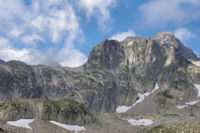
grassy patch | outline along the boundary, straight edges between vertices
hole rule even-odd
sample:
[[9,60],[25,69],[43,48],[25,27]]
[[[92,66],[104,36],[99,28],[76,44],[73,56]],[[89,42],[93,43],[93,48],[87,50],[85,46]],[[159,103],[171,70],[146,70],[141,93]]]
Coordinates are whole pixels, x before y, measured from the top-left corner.
[[164,116],[168,116],[175,117],[179,117],[179,115],[177,114],[164,114]]
[[163,128],[163,126],[161,125],[155,127],[153,127],[152,130],[157,130],[161,128]]
[[18,112],[20,111],[21,107],[15,103],[11,103],[11,106],[15,108]]
[[168,90],[166,90],[161,92],[160,92],[163,96],[169,99],[173,99],[174,97],[172,95],[168,94]]

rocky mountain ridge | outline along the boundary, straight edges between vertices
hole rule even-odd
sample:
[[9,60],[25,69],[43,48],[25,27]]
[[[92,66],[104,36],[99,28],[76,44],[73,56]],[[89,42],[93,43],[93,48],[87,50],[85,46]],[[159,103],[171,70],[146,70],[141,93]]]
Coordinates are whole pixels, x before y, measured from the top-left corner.
[[[179,79],[190,81],[188,76],[184,76],[184,79],[181,75],[186,74],[186,69],[192,65],[187,59],[198,59],[194,53],[188,48],[187,48],[176,38],[170,33],[159,33],[151,39],[146,39],[139,37],[130,37],[121,42],[113,40],[105,40],[93,48],[87,62],[83,65],[77,68],[60,68],[44,66],[30,66],[24,63],[15,61],[10,61],[5,63],[0,66],[0,98],[2,101],[14,98],[47,98],[52,99],[67,98],[76,100],[84,103],[88,107],[95,111],[100,110],[104,112],[110,111],[114,111],[117,105],[124,104],[129,104],[137,98],[137,92],[151,91],[154,87],[156,82],[161,82],[161,84],[165,83],[169,81]],[[190,85],[191,92],[195,92],[194,86]],[[188,98],[195,97],[193,96],[189,96]],[[185,50],[187,54],[184,54]]]
[[93,48],[87,62],[81,66],[76,68],[70,68],[66,67],[62,68],[58,67],[52,67],[40,65],[31,66],[21,62],[15,61],[11,61],[0,64],[0,101],[6,101],[15,98],[20,98],[29,99],[36,98],[53,100],[67,98],[82,104],[93,114],[115,113],[117,107],[123,105],[129,106],[138,100],[138,94],[150,93],[158,83],[160,90],[154,94],[150,98],[156,109],[160,112],[164,111],[168,108],[175,107],[189,101],[193,101],[198,99],[198,91],[195,84],[200,84],[200,67],[192,63],[193,62],[199,61],[199,59],[192,51],[192,50],[183,45],[172,33],[166,32],[156,34],[153,38],[129,37],[120,42],[113,40],[105,40]]

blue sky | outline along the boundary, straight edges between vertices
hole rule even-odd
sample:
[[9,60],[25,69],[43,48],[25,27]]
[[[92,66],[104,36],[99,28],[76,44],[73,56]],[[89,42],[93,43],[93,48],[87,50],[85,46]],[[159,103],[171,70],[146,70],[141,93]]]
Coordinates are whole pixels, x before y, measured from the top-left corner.
[[117,0],[5,0],[0,0],[0,58],[6,61],[13,60],[19,60],[27,63],[33,65],[41,64],[55,66],[59,65],[64,66],[75,67],[81,65],[86,61],[93,46],[99,43],[105,39],[111,39],[122,40],[128,36],[132,36],[153,37],[157,32],[169,31],[174,33],[185,45],[194,50],[197,55],[200,56],[200,0]]

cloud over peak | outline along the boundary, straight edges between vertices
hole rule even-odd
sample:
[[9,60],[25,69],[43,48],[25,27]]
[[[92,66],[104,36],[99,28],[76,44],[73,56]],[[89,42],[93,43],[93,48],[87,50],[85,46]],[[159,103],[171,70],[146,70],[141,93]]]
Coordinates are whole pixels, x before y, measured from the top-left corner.
[[[50,53],[46,51],[52,51],[52,55],[54,55],[54,59],[60,64],[64,66],[74,67],[83,64],[86,60],[86,56],[81,52],[77,48],[76,43],[82,43],[84,40],[84,34],[80,25],[80,21],[82,16],[80,17],[76,8],[77,5],[85,13],[88,18],[93,17],[96,19],[99,26],[102,31],[108,29],[107,24],[111,22],[110,12],[109,10],[116,4],[117,0],[79,0],[75,1],[63,0],[8,0],[0,0],[0,12],[1,20],[5,20],[0,22],[0,34],[1,40],[0,44],[2,47],[1,51],[5,53],[0,55],[0,59],[9,60],[14,60],[14,59],[23,61],[29,64],[39,64],[54,65],[55,61],[48,61]],[[43,44],[49,47],[44,51],[40,50]],[[56,51],[52,50],[53,47],[57,47]],[[9,46],[5,48],[5,42]],[[36,54],[29,54],[34,52]]]
[[113,35],[110,39],[121,41],[122,41],[126,38],[130,36],[134,36],[133,37],[136,35],[134,31],[133,30],[129,30],[126,32],[120,32]]
[[179,28],[175,30],[174,35],[182,41],[184,42],[192,38],[196,37],[196,35],[192,33],[187,29],[185,28]]

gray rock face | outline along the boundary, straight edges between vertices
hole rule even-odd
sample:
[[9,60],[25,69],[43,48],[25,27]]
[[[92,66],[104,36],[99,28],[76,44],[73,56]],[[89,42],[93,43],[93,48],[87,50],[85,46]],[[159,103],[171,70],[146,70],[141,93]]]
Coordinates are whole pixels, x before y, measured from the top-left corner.
[[157,41],[160,45],[165,45],[167,47],[173,46],[180,51],[181,54],[184,58],[189,59],[195,60],[199,60],[199,59],[193,51],[187,47],[182,44],[172,33],[168,32],[163,32],[156,34],[152,39]]
[[[0,99],[3,101],[14,98],[44,98],[53,99],[68,98],[82,103],[89,108],[92,113],[96,113],[111,112],[115,111],[116,107],[120,105],[131,105],[137,98],[138,93],[143,93],[152,91],[156,83],[160,85],[162,93],[155,97],[159,107],[165,106],[159,102],[161,99],[166,99],[165,101],[172,104],[186,101],[197,97],[196,89],[192,83],[200,83],[200,71],[198,67],[190,63],[188,59],[198,59],[192,51],[180,43],[181,42],[170,33],[159,33],[151,39],[147,39],[139,37],[130,37],[121,42],[113,40],[105,40],[93,48],[87,62],[82,66],[75,68],[60,68],[44,66],[30,66],[21,62],[11,61],[0,65]],[[170,98],[165,97],[166,91],[168,95],[173,96]]]
[[103,42],[93,48],[89,57],[88,60],[87,64],[89,64],[93,65],[98,64],[101,68],[109,70],[113,70],[118,68],[120,64],[123,60],[125,55],[124,56],[124,51],[121,44],[117,41],[113,40],[104,40]]

